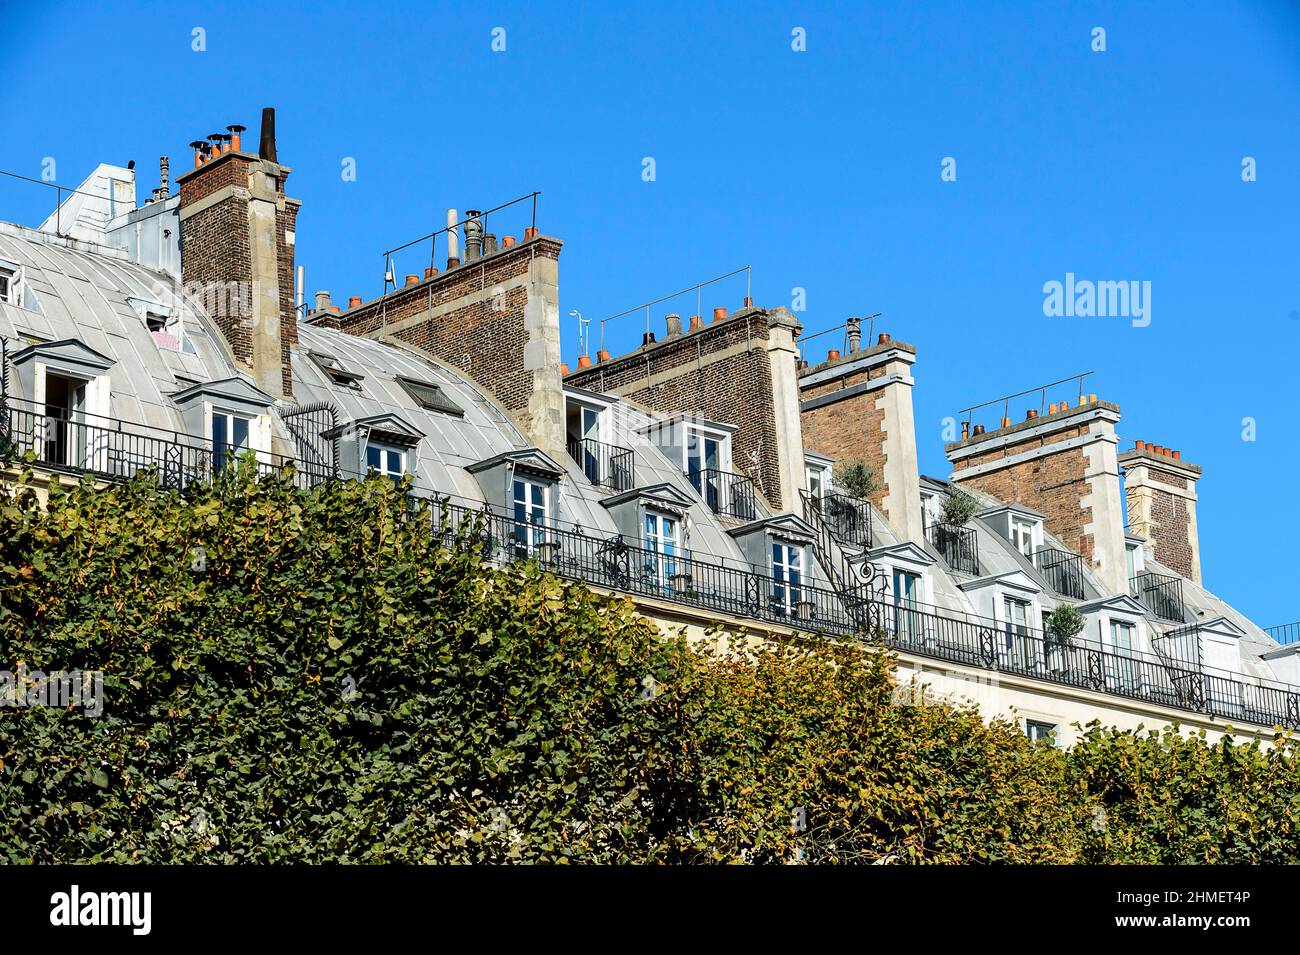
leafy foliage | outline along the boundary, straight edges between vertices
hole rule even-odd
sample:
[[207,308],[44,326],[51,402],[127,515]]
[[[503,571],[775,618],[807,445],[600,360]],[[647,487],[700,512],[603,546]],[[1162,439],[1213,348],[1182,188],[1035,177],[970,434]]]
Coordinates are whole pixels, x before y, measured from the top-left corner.
[[1082,632],[1085,626],[1085,620],[1081,613],[1075,606],[1068,604],[1060,604],[1049,613],[1045,620],[1046,630],[1051,639],[1063,646],[1070,646],[1075,638]]
[[963,527],[979,509],[979,502],[963,489],[953,486],[949,491],[942,504],[943,522]]
[[833,474],[834,481],[850,496],[867,500],[881,488],[881,483],[876,469],[859,460],[853,460],[835,468]]
[[52,488],[47,506],[21,481],[0,506],[0,665],[105,671],[105,714],[37,707],[0,709],[0,860],[20,862],[482,862],[868,862],[1295,861],[1298,774],[1289,742],[1276,749],[1095,729],[1068,754],[963,707],[900,701],[890,655],[873,647],[808,641],[762,651],[705,656],[633,613],[631,604],[540,573],[534,565],[488,570],[470,532],[449,547],[430,516],[382,478],[299,490],[288,476],[256,476],[240,466],[211,486],[164,493],[147,479],[98,490],[90,483]]

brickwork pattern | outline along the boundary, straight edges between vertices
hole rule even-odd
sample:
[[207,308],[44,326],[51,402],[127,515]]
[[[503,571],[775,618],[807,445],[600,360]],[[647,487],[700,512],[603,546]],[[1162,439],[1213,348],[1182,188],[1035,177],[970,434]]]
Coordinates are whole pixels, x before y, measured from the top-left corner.
[[[744,310],[696,331],[570,374],[565,383],[595,391],[620,395],[665,414],[685,413],[738,427],[732,439],[733,468],[754,480],[766,501],[780,500],[780,472],[766,315],[761,309]],[[680,372],[667,380],[654,382],[656,375]]]
[[[208,304],[210,316],[228,342],[237,361],[249,366],[253,362],[253,316],[241,313],[235,304],[246,304],[253,293],[253,271],[249,212],[251,176],[260,159],[239,154],[229,154],[181,181],[180,188],[182,210],[230,186],[237,190],[229,197],[182,221],[182,269],[184,280],[212,287],[229,287],[229,283],[239,283],[245,294],[218,294],[209,296]],[[284,395],[292,395],[290,349],[297,344],[297,327],[293,301],[294,281],[294,245],[287,243],[287,231],[296,231],[297,203],[285,202],[276,215],[277,271],[281,341],[282,384]],[[276,192],[283,197],[288,170],[277,177]]]
[[[325,316],[314,323],[371,338],[391,336],[460,369],[495,397],[508,410],[517,415],[526,413],[534,387],[533,371],[525,367],[524,347],[529,339],[524,317],[529,295],[526,284],[493,293],[497,286],[528,276],[534,256],[558,260],[561,244],[541,237],[447,272],[354,308],[338,316]],[[460,302],[442,315],[431,316],[430,311]],[[394,327],[423,315],[428,317],[400,328]]]
[[[801,413],[801,423],[806,447],[844,463],[859,460],[876,472],[881,487],[869,499],[880,509],[890,489],[885,481],[887,456],[883,428],[885,413],[879,405],[880,391],[872,391],[854,395]],[[843,377],[801,389],[800,397],[802,401],[824,396],[885,375],[885,365],[880,365],[853,372]]]
[[[1092,509],[1081,503],[1091,490],[1087,478],[1087,457],[1083,448],[1072,448],[962,480],[962,484],[993,495],[1003,501],[1020,503],[1045,514],[1045,526],[1068,547],[1092,562],[1095,550],[1094,539],[1085,530],[1092,520]],[[1085,435],[1089,432],[1086,423],[1046,435],[961,459],[960,468],[972,467]]]

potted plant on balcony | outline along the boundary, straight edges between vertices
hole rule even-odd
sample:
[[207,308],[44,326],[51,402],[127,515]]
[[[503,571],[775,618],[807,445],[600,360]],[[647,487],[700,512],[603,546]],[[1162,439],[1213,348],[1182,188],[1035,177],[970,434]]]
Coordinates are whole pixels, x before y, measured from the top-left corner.
[[880,481],[876,470],[860,460],[852,460],[835,469],[833,473],[834,482],[850,496],[861,499],[868,499],[880,489]]
[[965,526],[979,508],[979,503],[967,492],[959,488],[953,488],[945,499],[942,506],[942,522],[959,527]]
[[1054,670],[1064,669],[1065,651],[1073,645],[1075,640],[1085,627],[1084,617],[1075,606],[1062,603],[1047,615],[1044,622],[1049,667]]

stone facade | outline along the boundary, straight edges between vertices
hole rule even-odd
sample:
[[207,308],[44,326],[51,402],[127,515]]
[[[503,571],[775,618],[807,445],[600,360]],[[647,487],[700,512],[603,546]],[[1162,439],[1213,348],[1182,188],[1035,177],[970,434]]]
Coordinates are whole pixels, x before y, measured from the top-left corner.
[[204,306],[229,344],[237,363],[253,376],[260,388],[275,397],[292,396],[289,356],[297,341],[293,296],[294,256],[293,235],[300,203],[283,192],[290,168],[248,153],[230,150],[179,177],[182,273],[187,289],[197,282]]
[[881,486],[871,499],[898,532],[915,541],[922,538],[915,431],[912,407],[910,367],[915,360],[915,347],[886,339],[870,349],[855,351],[800,371],[801,417],[805,446],[842,463],[859,460],[876,471]]
[[1155,559],[1180,575],[1200,585],[1201,573],[1196,515],[1196,484],[1202,468],[1167,454],[1136,448],[1119,456],[1119,461],[1124,470],[1126,496],[1130,531],[1148,541],[1152,546]]

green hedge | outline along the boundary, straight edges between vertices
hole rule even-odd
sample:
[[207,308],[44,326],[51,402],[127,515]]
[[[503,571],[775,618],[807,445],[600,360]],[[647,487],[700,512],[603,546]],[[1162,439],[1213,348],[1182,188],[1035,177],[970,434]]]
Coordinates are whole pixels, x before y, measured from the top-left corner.
[[43,508],[26,480],[10,486],[0,519],[0,668],[103,670],[107,681],[103,716],[46,707],[0,708],[0,858],[8,861],[271,862],[279,861],[888,862],[1112,862],[1294,861],[1300,792],[1291,743],[1275,749],[1094,729],[1068,755],[964,708],[896,703],[890,656],[880,651],[813,640],[741,659],[703,656],[633,614],[630,602],[600,596],[527,567],[487,571],[473,546],[437,547],[426,511],[408,515],[405,497],[383,479],[298,490],[286,476],[257,478],[241,468],[210,487],[164,493],[146,479],[98,491],[88,484],[54,488]]

